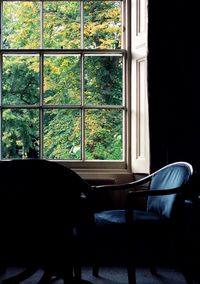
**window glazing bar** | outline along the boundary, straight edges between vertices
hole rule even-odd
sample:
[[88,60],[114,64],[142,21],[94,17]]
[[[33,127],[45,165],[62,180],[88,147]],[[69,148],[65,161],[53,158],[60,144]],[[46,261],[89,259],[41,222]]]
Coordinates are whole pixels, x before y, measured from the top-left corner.
[[46,54],[65,54],[74,55],[78,54],[95,55],[113,55],[113,56],[117,55],[121,55],[126,54],[126,50],[124,49],[117,50],[111,49],[100,49],[96,50],[90,49],[49,49],[0,49],[0,53],[9,54],[14,54],[12,55],[19,54],[37,54],[41,53]]
[[84,58],[82,53],[81,58],[81,109],[82,107],[81,112],[81,159],[84,160],[85,160],[85,111],[83,105],[84,107]]
[[39,76],[40,80],[40,100],[39,117],[39,157],[42,158],[43,156],[43,107],[44,89],[44,54],[40,54],[40,78]]
[[2,49],[3,45],[3,37],[2,33],[3,25],[3,3],[4,2],[0,1],[0,49]]
[[[119,2],[121,1],[122,2],[125,0],[38,0],[36,1],[47,2],[45,1],[52,2],[56,1],[59,2],[85,2],[83,1],[88,2],[94,2],[92,1],[96,2],[100,1],[101,2],[105,1],[106,2],[115,2],[119,1]],[[11,0],[12,1],[20,1],[18,0]],[[29,1],[34,1],[32,0],[28,0]],[[9,1],[9,0],[5,0],[5,1]],[[26,1],[26,0],[22,0],[22,1]]]
[[80,15],[81,29],[81,48],[84,49],[84,9],[83,11],[84,7],[83,1],[81,1],[80,4]]
[[40,47],[42,50],[44,46],[43,42],[43,38],[44,32],[43,33],[44,22],[43,7],[43,0],[40,4]]
[[1,104],[0,109],[43,109],[41,108],[46,109],[120,109],[124,110],[126,109],[125,106],[115,105],[83,105],[85,106],[77,105],[45,105],[41,106],[37,105],[2,105]]

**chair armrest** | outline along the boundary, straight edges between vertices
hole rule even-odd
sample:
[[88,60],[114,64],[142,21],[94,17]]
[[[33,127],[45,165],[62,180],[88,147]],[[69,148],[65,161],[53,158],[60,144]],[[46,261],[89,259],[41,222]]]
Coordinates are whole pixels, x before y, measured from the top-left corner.
[[102,190],[108,190],[112,191],[119,190],[123,190],[132,189],[136,187],[146,183],[150,181],[151,179],[151,175],[148,176],[143,178],[136,181],[130,182],[129,183],[117,184],[105,185],[91,186],[93,192],[99,191]]
[[[147,176],[143,178],[136,181],[120,184],[114,184],[96,185],[90,186],[91,190],[90,192],[90,196],[91,204],[93,203],[93,208],[94,212],[97,212],[101,210],[106,210],[115,208],[115,206],[112,202],[113,201],[112,194],[117,193],[115,192],[120,192],[124,191],[126,195],[129,190],[131,191],[138,190],[138,188],[137,187],[143,184],[145,184],[151,180],[151,176]],[[102,199],[104,195],[105,193],[106,199],[108,196],[107,203],[107,207],[104,203],[102,207],[99,202],[103,201]],[[112,201],[111,202],[109,205],[108,201],[109,202],[108,200]],[[126,199],[127,198],[123,199],[126,200]]]
[[128,198],[135,198],[139,196],[153,196],[168,195],[178,193],[180,192],[180,187],[176,187],[178,188],[163,189],[159,189],[153,190],[154,189],[148,190],[149,189],[145,190],[129,191],[127,197]]

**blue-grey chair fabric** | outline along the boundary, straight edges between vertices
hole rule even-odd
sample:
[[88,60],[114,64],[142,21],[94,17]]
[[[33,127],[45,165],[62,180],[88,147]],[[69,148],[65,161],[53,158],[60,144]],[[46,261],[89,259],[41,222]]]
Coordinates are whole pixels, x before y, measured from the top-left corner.
[[[102,226],[100,225],[107,226],[124,225],[126,221],[125,210],[121,209],[117,210],[109,210],[100,212],[95,214],[95,222],[97,226]],[[152,221],[163,220],[163,216],[155,213],[153,212],[149,212],[138,210],[134,210],[133,212],[133,216],[134,220],[138,220],[143,221],[147,220],[148,221]]]
[[[190,165],[188,165],[184,163],[174,163],[172,164],[167,166],[161,169],[154,174],[153,173],[149,188],[151,190],[156,190],[163,189],[161,190],[176,188],[180,187],[186,183],[189,179],[191,175],[191,170]],[[177,194],[172,194],[174,195],[160,196],[150,196],[148,197],[147,206],[147,211],[153,212],[158,214],[158,215],[166,217],[166,218],[170,218],[172,213],[175,200],[176,200]]]

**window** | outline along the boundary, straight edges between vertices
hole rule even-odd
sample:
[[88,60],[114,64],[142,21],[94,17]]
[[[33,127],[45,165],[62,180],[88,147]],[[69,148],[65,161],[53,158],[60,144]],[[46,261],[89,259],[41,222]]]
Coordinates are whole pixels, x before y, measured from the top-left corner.
[[134,0],[67,0],[36,0],[28,1],[1,0],[1,47],[0,51],[1,103],[0,107],[1,117],[1,130],[0,134],[1,150],[1,159],[7,159],[42,158],[63,161],[75,167],[126,168],[130,163],[131,150],[128,146],[131,141],[131,126],[129,122],[131,110],[130,99],[130,58],[128,49],[129,43],[128,22],[130,18],[130,12],[128,8]]

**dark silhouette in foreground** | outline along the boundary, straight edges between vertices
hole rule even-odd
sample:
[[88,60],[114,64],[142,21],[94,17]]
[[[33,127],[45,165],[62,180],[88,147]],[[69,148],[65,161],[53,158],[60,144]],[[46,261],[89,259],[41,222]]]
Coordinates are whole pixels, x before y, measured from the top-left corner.
[[26,268],[24,271],[17,275],[4,280],[3,283],[17,284],[29,277],[40,268],[44,269],[44,274],[38,283],[50,283],[53,276],[63,278],[65,284],[76,283],[88,283],[88,281],[81,280],[81,269],[79,257],[79,241],[77,231],[78,226],[83,222],[85,213],[87,222],[90,218],[86,211],[83,212],[82,205],[86,200],[90,186],[78,175],[73,171],[57,163],[44,160],[31,160],[20,160],[4,161],[0,163],[0,176],[1,180],[0,191],[0,222],[1,226],[0,243],[0,264],[2,271],[10,265],[20,265]]

